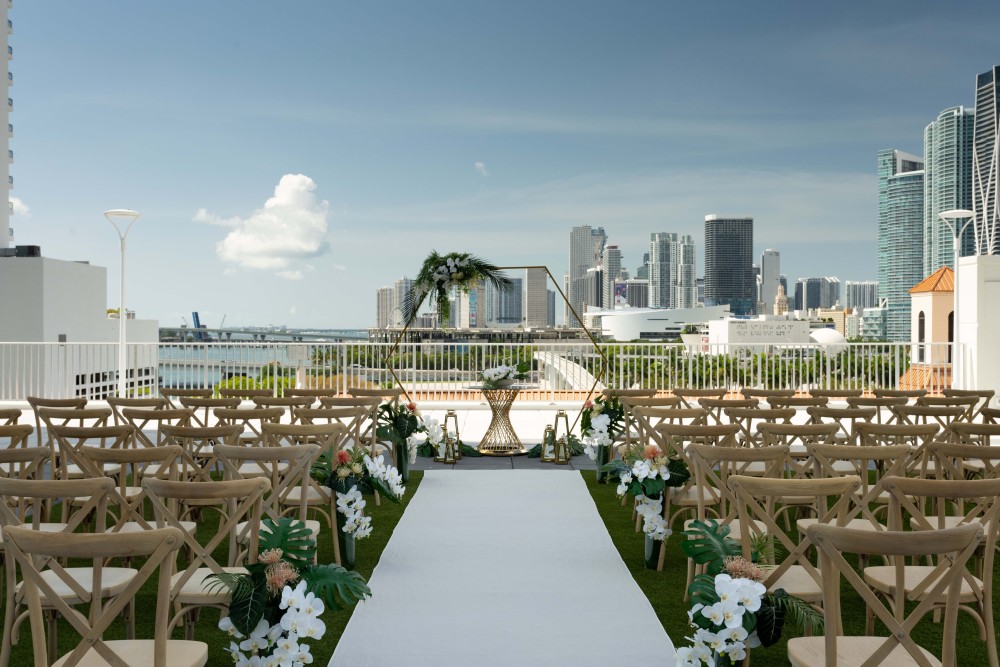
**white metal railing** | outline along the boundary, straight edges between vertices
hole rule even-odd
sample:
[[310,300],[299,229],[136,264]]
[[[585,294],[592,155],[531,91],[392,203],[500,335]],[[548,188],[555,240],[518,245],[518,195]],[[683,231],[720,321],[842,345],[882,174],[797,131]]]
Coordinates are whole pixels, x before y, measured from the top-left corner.
[[[603,386],[614,388],[739,387],[809,389],[925,387],[932,392],[950,386],[949,344],[857,343],[826,347],[806,344],[764,344],[719,346],[647,343],[601,344],[608,365],[588,341],[562,341],[531,344],[464,342],[401,343],[391,361],[393,369],[408,392],[424,400],[482,400],[478,387],[482,369],[501,363],[528,361],[532,367],[522,398],[549,401],[580,398],[590,388],[578,378],[597,378]],[[156,394],[160,388],[216,388],[222,385],[272,388],[279,395],[285,387],[328,387],[342,394],[351,386],[391,386],[395,380],[384,362],[390,343],[267,343],[245,342],[129,344],[129,392],[136,395]],[[18,401],[30,396],[103,398],[114,393],[117,379],[117,344],[91,343],[0,343],[0,400]]]

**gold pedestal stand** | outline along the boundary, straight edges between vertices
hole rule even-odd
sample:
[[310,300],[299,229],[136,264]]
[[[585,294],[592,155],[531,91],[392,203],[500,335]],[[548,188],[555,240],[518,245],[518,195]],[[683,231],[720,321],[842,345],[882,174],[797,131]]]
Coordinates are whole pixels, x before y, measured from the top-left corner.
[[518,388],[498,388],[496,389],[483,389],[482,392],[490,407],[492,414],[491,422],[478,448],[481,454],[489,456],[500,456],[523,455],[528,451],[522,444],[512,427],[509,414],[511,407],[519,392]]

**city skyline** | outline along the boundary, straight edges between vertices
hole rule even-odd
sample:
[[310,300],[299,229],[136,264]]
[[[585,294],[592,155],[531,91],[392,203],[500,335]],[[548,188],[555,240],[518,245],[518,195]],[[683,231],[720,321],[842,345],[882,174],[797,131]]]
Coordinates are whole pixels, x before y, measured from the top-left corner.
[[[703,216],[714,211],[745,212],[755,218],[754,257],[768,247],[780,250],[787,276],[835,275],[846,281],[876,278],[876,184],[870,156],[889,145],[919,154],[923,129],[943,108],[974,105],[975,77],[996,64],[991,26],[1000,9],[982,2],[974,24],[932,2],[860,8],[739,5],[674,9],[649,1],[616,8],[597,3],[536,5],[470,6],[445,2],[426,7],[332,7],[322,3],[234,12],[232,3],[189,8],[137,4],[116,6],[16,2],[12,10],[13,84],[15,244],[40,245],[45,256],[108,266],[109,305],[116,305],[117,243],[101,214],[106,209],[132,207],[143,214],[129,239],[129,308],[170,326],[195,309],[208,321],[236,324],[282,323],[303,327],[363,327],[372,324],[372,293],[403,275],[412,275],[430,250],[472,252],[498,264],[545,264],[557,278],[566,271],[565,234],[573,226],[605,227],[630,269],[638,263],[649,234],[664,229],[698,239]],[[698,60],[688,57],[708,33],[719,38]],[[825,85],[793,86],[805,74]],[[142,26],[141,44],[121,43]],[[721,103],[719,83],[739,105]],[[923,43],[919,58],[903,45]],[[695,275],[705,272],[699,251]]]

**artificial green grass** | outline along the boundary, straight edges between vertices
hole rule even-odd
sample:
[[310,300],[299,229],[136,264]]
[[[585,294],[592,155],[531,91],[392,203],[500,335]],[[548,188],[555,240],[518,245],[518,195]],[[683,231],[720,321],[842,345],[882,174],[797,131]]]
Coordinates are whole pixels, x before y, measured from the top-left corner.
[[[645,593],[664,628],[676,647],[689,645],[688,637],[694,634],[686,619],[690,603],[683,600],[686,578],[686,558],[679,547],[681,536],[675,532],[666,542],[665,569],[659,572],[645,569],[643,561],[644,535],[635,531],[635,523],[631,518],[631,502],[624,507],[615,492],[615,484],[597,484],[594,471],[582,471],[590,493],[613,541],[635,580]],[[964,667],[988,665],[985,642],[980,639],[975,621],[967,613],[959,612],[956,648],[958,664]],[[847,583],[842,581],[842,616],[846,634],[864,634],[865,605]],[[788,664],[786,648],[787,639],[802,634],[790,624],[786,624],[782,640],[772,647],[755,649],[751,653],[751,663],[754,667],[783,666]],[[918,644],[940,657],[942,637],[941,625],[933,623],[928,614],[914,629],[911,635]],[[1000,592],[995,589],[993,595],[994,610],[1000,609]],[[1000,571],[1000,559],[994,562],[993,580],[997,581]],[[1000,619],[995,618],[993,631],[1000,634]],[[880,623],[876,623],[876,634],[886,632]],[[599,590],[600,582],[593,582]],[[641,638],[628,638],[633,641]]]
[[[357,543],[355,570],[369,580],[392,533],[422,480],[423,471],[411,471],[407,492],[401,504],[394,504],[383,499],[381,506],[375,506],[374,498],[367,498],[366,513],[372,517],[374,529],[369,537]],[[217,609],[206,608],[201,610],[195,633],[195,640],[206,642],[209,648],[208,666],[212,667],[232,665],[233,661],[226,651],[231,639],[217,628],[220,615]],[[342,610],[328,610],[322,618],[326,624],[326,632],[322,640],[309,642],[315,665],[322,667],[328,664],[334,650],[353,612],[353,607]],[[156,581],[155,577],[142,588],[137,596],[136,638],[152,638],[156,600]],[[32,644],[29,624],[26,619],[21,627],[20,641],[12,647],[10,667],[19,667],[33,664]],[[74,649],[80,637],[64,620],[60,620],[58,634],[58,656],[48,656],[51,661]],[[332,534],[322,522],[319,536],[318,555],[320,562],[333,562]],[[199,526],[199,540],[214,532],[217,525],[214,512],[205,511]],[[106,640],[124,638],[124,624],[117,621],[105,636]],[[216,558],[225,566],[225,545],[216,552]],[[176,639],[183,638],[183,628],[179,626],[172,637]],[[178,568],[184,565],[183,550],[178,559]],[[131,567],[141,567],[142,560],[137,559]],[[377,596],[379,591],[373,589],[372,596]]]

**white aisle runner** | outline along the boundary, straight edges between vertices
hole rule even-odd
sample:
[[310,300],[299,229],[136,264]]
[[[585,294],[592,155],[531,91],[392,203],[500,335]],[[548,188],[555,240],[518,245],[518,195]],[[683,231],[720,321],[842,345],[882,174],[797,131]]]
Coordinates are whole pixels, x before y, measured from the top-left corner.
[[374,595],[355,610],[329,664],[336,667],[449,665],[579,667],[630,663],[657,665],[673,664],[673,646],[651,606],[624,565],[607,532],[578,471],[489,470],[485,471],[428,471],[391,538],[369,583]]

